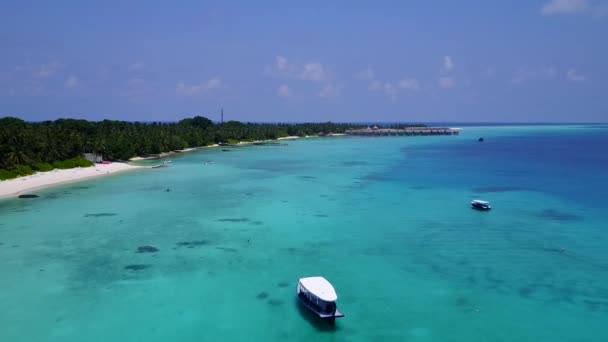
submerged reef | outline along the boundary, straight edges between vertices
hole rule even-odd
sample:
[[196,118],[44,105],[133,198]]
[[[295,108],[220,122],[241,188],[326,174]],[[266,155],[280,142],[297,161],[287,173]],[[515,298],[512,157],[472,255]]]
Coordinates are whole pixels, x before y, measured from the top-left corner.
[[146,246],[142,246],[138,247],[136,253],[154,253],[159,251],[159,249],[153,246],[145,245]]

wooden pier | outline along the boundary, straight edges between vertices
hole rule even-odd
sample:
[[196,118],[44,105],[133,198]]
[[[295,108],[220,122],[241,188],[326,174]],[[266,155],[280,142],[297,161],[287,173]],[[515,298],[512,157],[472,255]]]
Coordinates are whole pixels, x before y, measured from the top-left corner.
[[387,128],[370,128],[350,130],[346,130],[345,134],[349,135],[370,136],[408,136],[431,135],[459,135],[459,129],[452,128],[438,127],[410,127],[408,128],[399,129]]

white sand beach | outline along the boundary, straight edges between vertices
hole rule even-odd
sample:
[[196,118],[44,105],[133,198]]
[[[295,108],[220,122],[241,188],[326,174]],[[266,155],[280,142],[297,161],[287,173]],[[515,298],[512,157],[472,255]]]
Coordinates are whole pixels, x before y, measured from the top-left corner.
[[129,161],[137,161],[148,160],[159,159],[172,156],[181,153],[183,153],[195,151],[200,149],[209,148],[219,147],[221,145],[217,144],[212,144],[212,145],[193,147],[175,151],[165,152],[155,155],[148,156],[144,157],[138,156],[130,158]]
[[0,182],[0,197],[16,196],[33,190],[54,185],[77,181],[97,177],[110,175],[130,170],[140,169],[145,167],[116,162],[109,164],[96,164],[93,166],[84,168],[62,169],[64,170],[57,169],[46,172],[38,172],[32,175],[1,181]]

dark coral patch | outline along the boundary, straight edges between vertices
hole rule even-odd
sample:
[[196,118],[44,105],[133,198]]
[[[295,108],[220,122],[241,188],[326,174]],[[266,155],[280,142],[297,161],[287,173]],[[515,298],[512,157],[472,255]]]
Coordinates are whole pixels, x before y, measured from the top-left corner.
[[279,282],[277,285],[278,287],[283,288],[288,287],[289,285],[289,283],[287,282]]
[[177,242],[176,245],[179,246],[190,247],[188,248],[205,245],[209,243],[209,241],[205,240],[194,240],[196,241],[191,241]]
[[368,163],[364,161],[344,161],[346,162],[342,162],[341,165],[348,166],[359,166],[368,165]]
[[279,306],[283,305],[284,302],[282,300],[276,299],[271,299],[267,301],[270,306]]
[[159,249],[153,246],[145,245],[147,246],[142,246],[138,247],[136,253],[154,253],[159,251]]
[[524,286],[518,289],[518,291],[519,295],[525,298],[530,298],[533,292],[533,289],[527,286]]
[[463,296],[460,296],[456,298],[454,302],[454,305],[458,307],[469,307],[473,304],[471,302],[468,298]]
[[248,222],[251,220],[248,218],[223,218],[216,221],[221,222]]
[[21,194],[23,195],[19,195],[18,198],[37,198],[40,196],[33,194]]
[[543,218],[549,219],[557,221],[578,221],[582,219],[580,216],[552,209],[546,209],[541,212],[539,216]]
[[85,214],[84,217],[91,217],[95,218],[102,217],[109,217],[119,215],[116,213],[92,213],[90,214]]
[[315,217],[324,218],[330,217],[328,215],[324,214],[316,214]]
[[297,176],[297,178],[302,179],[316,179],[316,177],[307,175],[303,175],[301,176]]
[[149,267],[151,265],[141,264],[132,264],[124,267],[124,269],[130,270],[133,271],[138,271],[143,270]]
[[257,300],[258,299],[265,299],[270,295],[266,292],[261,292],[256,295]]
[[477,187],[472,189],[473,192],[480,193],[494,193],[501,192],[518,191],[522,191],[527,189],[521,187],[501,186],[490,186],[488,187]]
[[249,224],[253,225],[261,225],[264,223],[261,221],[254,221]]
[[215,247],[218,249],[223,250],[227,252],[231,252],[234,253],[238,252],[238,250],[234,248],[228,247]]
[[590,311],[596,311],[603,308],[608,308],[608,301],[604,300],[594,300],[587,299],[583,300],[583,302]]
[[363,177],[363,180],[372,181],[385,181],[389,180],[389,177],[386,175],[379,173],[369,173]]

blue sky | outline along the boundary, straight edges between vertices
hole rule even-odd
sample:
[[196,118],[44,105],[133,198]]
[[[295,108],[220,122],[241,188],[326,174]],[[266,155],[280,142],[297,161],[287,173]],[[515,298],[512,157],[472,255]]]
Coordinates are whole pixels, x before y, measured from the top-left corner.
[[33,121],[69,117],[92,119],[174,120],[197,114],[218,120],[220,107],[224,107],[226,118],[247,121],[423,121],[566,122],[608,122],[608,0],[531,0],[527,1],[198,1],[96,1],[1,1],[0,10],[0,116],[11,115]]

